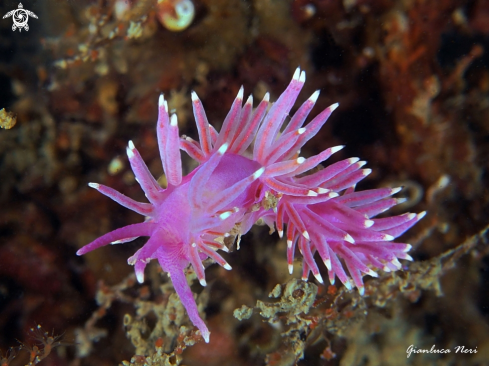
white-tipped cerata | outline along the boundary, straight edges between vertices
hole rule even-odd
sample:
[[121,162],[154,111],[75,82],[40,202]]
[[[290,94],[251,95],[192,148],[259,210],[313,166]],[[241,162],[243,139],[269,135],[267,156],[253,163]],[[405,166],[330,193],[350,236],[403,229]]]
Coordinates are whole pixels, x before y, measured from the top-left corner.
[[100,184],[96,183],[88,183],[89,188],[90,187],[98,190],[100,186]]

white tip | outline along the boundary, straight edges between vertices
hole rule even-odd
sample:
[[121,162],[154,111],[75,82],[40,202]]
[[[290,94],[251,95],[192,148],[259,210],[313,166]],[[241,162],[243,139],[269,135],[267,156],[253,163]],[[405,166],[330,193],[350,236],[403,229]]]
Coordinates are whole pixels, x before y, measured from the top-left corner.
[[418,220],[420,220],[425,216],[427,212],[425,211],[422,212],[418,214],[417,213]]
[[404,252],[408,252],[412,249],[412,245],[410,244],[406,244],[406,246],[404,250],[402,251]]
[[231,211],[227,211],[219,215],[220,219],[223,220],[224,220],[230,217],[232,212]]
[[292,242],[293,244],[292,240],[287,240],[287,247],[290,248],[292,247]]
[[363,173],[364,176],[368,176],[370,173],[371,175],[372,169],[365,169],[364,168]]
[[304,157],[300,157],[296,159],[297,163],[298,165],[299,163],[299,165],[305,162],[306,159]]
[[329,192],[328,197],[331,198],[335,198],[339,196],[339,194],[335,192]]
[[270,95],[268,91],[264,96],[263,101],[268,102],[270,97]]
[[321,273],[316,273],[318,274],[314,274],[314,276],[317,280],[319,283],[323,284],[324,282],[321,275],[319,274]]
[[144,272],[140,272],[136,271],[136,277],[138,282],[142,284],[144,281]]
[[357,164],[358,168],[360,168],[367,164],[367,162],[365,161],[359,161]]
[[264,173],[265,169],[266,168],[262,167],[253,174],[253,179],[257,179]]
[[364,223],[364,227],[367,228],[369,228],[374,225],[375,222],[372,220],[366,220]]
[[191,94],[191,98],[193,102],[198,101],[199,99],[195,91],[192,91]]
[[306,128],[304,127],[300,128],[297,130],[297,132],[299,135],[303,134],[306,130]]
[[305,76],[305,71],[301,71],[300,77],[299,78],[299,82],[304,83],[305,83],[306,75]]
[[383,236],[383,240],[387,241],[391,241],[395,239],[394,236],[388,234],[384,234]]
[[335,277],[332,277],[334,278],[329,277],[330,284],[333,285],[335,284]]
[[307,194],[307,196],[314,196],[314,197],[318,195],[317,193],[311,190],[309,190]]
[[413,259],[410,255],[406,254],[405,254],[403,259],[410,261],[413,261]]
[[302,235],[309,241],[310,239],[310,237],[307,231],[303,231]]
[[355,157],[347,159],[350,164],[352,164],[357,163],[360,159],[358,157]]
[[90,187],[98,190],[100,186],[100,184],[96,183],[88,183],[89,188]]
[[391,195],[395,194],[401,191],[402,189],[402,187],[397,187],[392,189],[391,190]]
[[331,149],[332,154],[333,154],[341,150],[346,146],[344,145],[341,145],[333,147]]
[[132,149],[128,147],[126,150],[129,160],[130,159],[134,157],[134,153]]
[[397,198],[396,200],[396,204],[401,204],[407,201],[407,198]]
[[224,263],[226,264],[222,267],[227,270],[231,270],[232,268],[228,263]]
[[365,290],[364,286],[359,286],[361,287],[358,287],[359,294],[362,296],[364,296],[365,292]]
[[243,100],[241,99],[243,99],[244,89],[242,85],[241,88],[240,88],[236,98],[239,99]]
[[228,143],[224,143],[218,150],[218,153],[221,155],[223,155],[227,150],[229,146],[229,144]]
[[316,102],[320,93],[320,90],[317,90],[310,96],[309,101],[311,101],[312,103],[316,103]]
[[174,114],[172,115],[171,116],[170,121],[170,125],[174,127],[177,126],[178,123],[177,116],[178,115]]
[[192,243],[191,246],[195,248],[197,246],[196,243]]
[[277,208],[277,207],[273,207],[273,211],[276,215],[278,211]]
[[135,146],[133,142],[131,141],[133,140],[129,140],[128,145],[131,150],[134,150],[135,148]]
[[247,99],[246,104],[251,105],[253,104],[253,98],[251,94],[250,94],[248,98]]
[[344,238],[344,240],[353,244],[355,243],[354,239],[352,238],[350,234],[346,234]]
[[288,268],[289,274],[292,274],[293,272],[293,265],[292,264],[288,264]]
[[346,283],[344,283],[345,288],[348,288],[346,289],[350,291],[352,290],[352,286],[349,280],[347,280]]
[[228,253],[229,251],[229,249],[224,245],[220,248],[219,249],[221,250]]
[[409,220],[415,219],[414,218],[418,215],[414,213],[409,213],[408,215],[407,213],[408,219]]
[[386,264],[383,268],[383,271],[387,272],[391,272],[391,270]]
[[208,286],[207,285],[206,281],[203,277],[202,279],[199,279],[200,284],[204,287]]
[[298,67],[295,71],[293,75],[293,79],[292,77],[293,80],[298,80],[300,75],[300,68]]
[[164,95],[162,94],[160,94],[158,102],[158,104],[160,108],[164,106]]
[[278,230],[278,234],[280,238],[283,238],[283,230]]
[[331,265],[331,261],[329,258],[325,260],[324,263],[326,267],[329,270],[327,271],[331,271],[332,267]]
[[369,275],[373,277],[378,277],[378,274],[372,270],[371,269],[366,273]]
[[331,111],[332,112],[338,108],[339,104],[340,103],[336,103],[334,104],[329,107]]
[[330,192],[330,191],[331,190],[320,187],[318,187],[317,189],[317,193],[320,194],[322,194]]
[[230,237],[230,234],[228,233],[224,233],[224,237],[227,237],[225,238]]
[[395,258],[390,262],[395,265],[397,269],[401,269],[402,267],[401,263],[399,262],[397,258]]

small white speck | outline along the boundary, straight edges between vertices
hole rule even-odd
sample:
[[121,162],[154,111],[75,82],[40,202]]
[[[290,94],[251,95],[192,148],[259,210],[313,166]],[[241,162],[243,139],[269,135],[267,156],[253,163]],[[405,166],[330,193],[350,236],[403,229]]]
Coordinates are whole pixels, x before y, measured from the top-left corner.
[[302,235],[308,240],[310,240],[310,237],[307,231],[303,231]]
[[170,122],[171,126],[175,127],[176,125],[177,127],[178,122],[176,113],[175,115],[174,113],[171,117]]
[[303,128],[299,128],[297,131],[297,132],[299,135],[303,134],[306,130],[306,129],[304,126]]
[[391,193],[390,194],[392,195],[397,193],[401,191],[402,189],[402,187],[399,187],[391,189]]
[[200,284],[204,287],[208,286],[207,285],[206,281],[203,277],[202,279],[199,279]]
[[420,220],[426,215],[426,211],[424,211],[422,212],[418,214],[417,213],[418,220]]
[[262,167],[253,174],[253,179],[257,179],[264,173],[265,169],[266,168]]
[[135,146],[133,142],[131,141],[133,140],[129,140],[128,145],[131,150],[134,150],[135,148]]
[[223,155],[227,150],[229,146],[229,144],[228,143],[224,143],[218,150],[218,153],[221,155]]
[[320,187],[318,187],[317,189],[317,193],[320,194],[322,194],[330,192],[330,191],[331,190]]
[[309,190],[307,194],[307,196],[312,196],[314,197],[318,195],[317,193],[311,190]]
[[299,78],[299,82],[304,83],[305,83],[306,75],[305,76],[305,71],[301,71],[300,77]]
[[293,244],[292,240],[287,240],[287,247],[290,248],[292,247],[292,242]]
[[267,92],[264,96],[263,101],[268,102],[270,97],[270,94]]
[[293,272],[293,264],[288,264],[289,275],[290,274],[294,273]]
[[388,234],[384,234],[383,236],[383,240],[387,241],[391,241],[395,239],[394,236]]
[[195,102],[199,100],[198,96],[195,91],[192,91],[191,94],[191,98],[193,102]]
[[344,240],[353,244],[355,243],[354,239],[352,238],[350,234],[346,234],[344,238]]
[[230,217],[232,212],[231,211],[227,211],[219,215],[220,219],[223,220],[224,220]]
[[242,101],[243,97],[244,89],[242,85],[238,93],[237,98],[237,99],[241,99]]
[[328,259],[324,260],[324,263],[326,267],[329,270],[327,271],[331,271],[332,267],[331,265],[331,261],[328,257]]
[[227,263],[225,263],[223,267],[223,268],[227,270],[231,270],[233,268]]
[[96,183],[88,183],[89,188],[90,187],[98,190],[100,186],[100,184]]
[[299,165],[305,162],[306,159],[304,157],[300,157],[296,159],[297,163],[298,165],[299,163]]
[[364,227],[367,228],[368,228],[374,225],[375,222],[372,220],[366,220],[364,223]]

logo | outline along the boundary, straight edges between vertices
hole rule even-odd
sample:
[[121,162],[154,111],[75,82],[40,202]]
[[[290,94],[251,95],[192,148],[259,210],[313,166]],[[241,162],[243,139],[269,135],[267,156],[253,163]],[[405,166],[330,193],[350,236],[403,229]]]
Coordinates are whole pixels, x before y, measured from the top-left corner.
[[33,17],[37,19],[38,18],[36,14],[28,10],[24,9],[22,4],[20,3],[19,2],[18,8],[9,12],[3,16],[3,19],[12,16],[14,25],[13,23],[12,30],[14,31],[19,28],[19,32],[21,32],[23,27],[27,32],[29,29],[28,22],[29,16]]

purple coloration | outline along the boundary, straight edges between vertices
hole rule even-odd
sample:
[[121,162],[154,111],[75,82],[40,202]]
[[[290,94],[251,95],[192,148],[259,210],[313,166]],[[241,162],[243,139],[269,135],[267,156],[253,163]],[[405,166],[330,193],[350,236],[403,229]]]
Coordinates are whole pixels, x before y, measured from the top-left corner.
[[[283,125],[305,81],[305,73],[297,69],[291,82],[285,91],[268,111],[268,93],[254,111],[251,96],[242,107],[243,92],[241,88],[219,133],[208,123],[201,101],[192,92],[192,100],[200,141],[179,137],[176,115],[169,116],[167,102],[160,96],[157,135],[161,159],[168,183],[167,189],[161,188],[151,174],[131,140],[128,145],[127,154],[136,178],[150,203],[139,203],[108,187],[94,183],[89,185],[124,206],[148,218],[142,223],[129,225],[106,234],[80,249],[76,254],[81,255],[104,245],[128,242],[140,236],[150,236],[148,242],[127,260],[134,267],[138,281],[143,283],[145,266],[152,259],[157,259],[163,270],[169,273],[175,289],[193,322],[199,329],[205,341],[209,341],[209,331],[201,318],[184,273],[190,263],[201,284],[206,285],[203,261],[209,257],[226,269],[232,269],[216,250],[228,251],[220,239],[233,229],[244,235],[259,218],[275,224],[281,238],[286,224],[287,258],[291,273],[296,246],[304,256],[302,279],[307,280],[310,272],[322,283],[322,279],[314,257],[316,251],[327,266],[330,282],[334,284],[335,276],[350,290],[354,284],[363,295],[364,289],[362,277],[366,275],[377,276],[373,268],[392,271],[402,268],[397,258],[411,260],[408,254],[411,245],[391,242],[423,217],[424,213],[377,219],[371,219],[401,201],[391,198],[399,189],[384,188],[359,192],[354,191],[355,185],[370,173],[371,169],[361,169],[365,163],[356,158],[345,159],[309,175],[302,175],[344,147],[334,147],[308,159],[296,156],[303,145],[319,131],[338,104],[328,107],[303,128],[303,123],[317,100],[319,92],[315,92],[298,110],[283,130]],[[180,148],[201,164],[187,176],[182,176]],[[261,203],[272,195],[278,200],[275,208]]]

